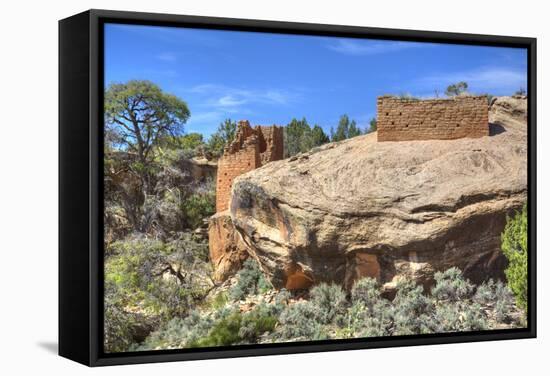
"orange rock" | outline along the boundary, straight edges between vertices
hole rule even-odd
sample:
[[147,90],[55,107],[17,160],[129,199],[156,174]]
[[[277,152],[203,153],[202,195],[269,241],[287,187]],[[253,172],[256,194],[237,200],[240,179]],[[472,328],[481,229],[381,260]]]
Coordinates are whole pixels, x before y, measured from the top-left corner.
[[251,171],[264,165],[269,162],[283,159],[283,128],[278,126],[257,126],[252,128],[248,121],[244,120],[239,122],[237,131],[233,142],[227,146],[222,157],[218,160],[218,169],[216,187],[216,212],[225,211],[228,207],[232,183],[235,178],[247,172]]
[[289,290],[306,289],[312,286],[314,282],[312,276],[304,272],[304,271],[300,265],[294,265],[291,269],[287,270],[287,275],[286,279],[285,288]]
[[346,268],[346,273],[345,284],[350,289],[354,282],[362,278],[367,277],[374,278],[380,281],[380,265],[378,261],[378,257],[376,255],[363,252],[356,252],[353,256],[349,258]]
[[214,270],[213,278],[217,282],[222,282],[240,270],[244,261],[248,258],[248,254],[246,246],[242,241],[232,222],[228,212],[224,212],[218,213],[210,218],[208,231],[209,235],[209,246],[210,260]]

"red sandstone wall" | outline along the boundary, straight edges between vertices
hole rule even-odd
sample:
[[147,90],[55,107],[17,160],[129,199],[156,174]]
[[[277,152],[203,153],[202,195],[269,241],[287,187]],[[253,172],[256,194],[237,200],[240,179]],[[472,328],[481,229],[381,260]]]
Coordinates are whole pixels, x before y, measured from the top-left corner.
[[257,140],[255,138],[253,142],[243,144],[243,148],[233,154],[224,155],[218,162],[218,166],[216,192],[216,212],[220,212],[226,210],[228,206],[232,183],[235,178],[240,175],[257,168],[260,167],[260,163]]
[[218,213],[211,217],[209,223],[209,246],[210,258],[214,271],[213,277],[216,282],[223,282],[242,268],[242,264],[248,257],[247,247],[238,234],[232,222],[229,214],[226,212],[224,213]]
[[283,147],[284,143],[283,128],[275,126],[257,126],[256,130],[259,135],[261,135],[260,140],[260,157],[263,165],[269,162],[283,159],[284,148]]
[[218,163],[216,191],[216,212],[221,212],[228,209],[232,183],[235,178],[240,175],[257,168],[271,161],[278,160],[283,158],[283,128],[274,126],[262,126],[250,127],[248,120],[239,122],[235,139],[225,150],[223,156],[219,159]]
[[475,138],[489,135],[488,116],[488,104],[486,96],[461,96],[449,99],[411,100],[388,96],[384,96],[377,99],[377,141],[399,141],[440,139],[447,140],[467,137]]

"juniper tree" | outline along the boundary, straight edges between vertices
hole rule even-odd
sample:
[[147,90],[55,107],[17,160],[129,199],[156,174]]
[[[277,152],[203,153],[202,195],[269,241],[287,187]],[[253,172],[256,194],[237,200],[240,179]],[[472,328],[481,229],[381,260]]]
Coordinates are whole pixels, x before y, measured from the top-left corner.
[[445,94],[450,97],[461,95],[466,93],[468,88],[468,84],[466,82],[462,81],[457,83],[449,85],[446,89]]
[[137,155],[138,165],[135,170],[139,172],[142,179],[143,190],[146,195],[152,193],[152,187],[150,181],[149,168],[154,158],[153,151],[160,140],[168,136],[175,137],[183,134],[184,125],[190,116],[190,112],[186,103],[174,95],[166,93],[157,85],[149,81],[139,80],[132,80],[125,83],[113,83],[106,89],[104,101],[105,127],[112,140],[113,144],[120,149],[126,150]]

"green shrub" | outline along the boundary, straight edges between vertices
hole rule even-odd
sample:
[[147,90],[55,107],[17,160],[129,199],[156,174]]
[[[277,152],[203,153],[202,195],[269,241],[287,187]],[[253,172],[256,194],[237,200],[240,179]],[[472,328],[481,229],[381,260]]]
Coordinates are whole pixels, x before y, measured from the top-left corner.
[[500,281],[498,281],[495,286],[495,301],[496,299],[495,308],[495,317],[498,322],[502,322],[510,320],[510,315],[513,310],[514,304],[514,296],[510,289],[505,284]]
[[473,302],[480,304],[489,304],[494,303],[496,299],[495,294],[495,282],[491,279],[484,282],[476,288],[476,291],[473,297]]
[[243,267],[237,274],[237,282],[230,291],[229,295],[231,300],[235,301],[244,299],[247,296],[265,292],[272,288],[268,281],[266,279],[257,262],[254,259],[250,258],[243,263]]
[[420,101],[420,98],[416,97],[409,93],[408,93],[403,92],[398,95],[398,98],[402,100],[415,101]]
[[328,285],[323,283],[313,288],[310,292],[310,301],[300,301],[291,305],[285,305],[288,300],[288,293],[279,294],[276,298],[276,304],[272,305],[273,312],[274,316],[280,313],[279,318],[279,324],[272,338],[276,340],[315,340],[328,338],[327,331],[325,325],[330,323],[344,320],[345,308],[346,301],[345,294],[339,285]]
[[431,319],[431,323],[432,331],[437,333],[448,332],[483,330],[488,328],[487,318],[484,313],[480,305],[476,303],[464,302],[447,302],[449,301],[436,305],[434,314]]
[[222,308],[228,304],[229,302],[229,296],[227,292],[224,291],[217,294],[211,299],[209,303],[212,309],[218,310]]
[[462,81],[457,83],[449,85],[446,90],[445,93],[447,96],[452,97],[467,94],[468,86],[467,82]]
[[504,254],[508,260],[509,264],[505,272],[509,287],[515,296],[517,304],[522,309],[527,310],[528,297],[527,268],[528,257],[527,252],[527,204],[524,204],[522,211],[517,213],[513,218],[508,217],[506,226],[501,236],[501,247]]
[[290,292],[284,288],[283,288],[276,295],[274,301],[275,299],[274,305],[280,313],[288,304],[291,296]]
[[365,318],[363,330],[359,333],[361,337],[372,337],[387,336],[392,334],[391,331],[394,315],[392,307],[390,303],[384,299],[380,300],[374,304],[370,314]]
[[241,339],[239,335],[242,320],[242,316],[240,312],[234,312],[233,314],[218,321],[214,325],[207,335],[190,343],[188,347],[203,347],[226,346],[238,343]]
[[[274,298],[271,303],[261,302],[250,312],[242,313],[224,292],[215,295],[204,307],[205,311],[192,311],[183,319],[174,319],[149,336],[137,349],[228,346],[229,345],[289,341],[317,340],[331,338],[348,338],[373,337],[482,330],[493,327],[494,323],[510,322],[515,319],[512,293],[502,282],[487,281],[475,289],[462,275],[459,269],[453,268],[437,275],[433,296],[425,295],[422,286],[410,281],[399,281],[395,297],[392,301],[382,297],[380,287],[376,280],[368,278],[357,281],[351,291],[351,301],[347,302],[345,292],[337,285],[321,284],[311,289],[310,299],[291,303],[289,292],[283,289]],[[257,293],[261,274],[257,265],[249,261],[241,272],[239,291],[245,295]],[[127,347],[129,343],[120,343],[113,346]]]
[[381,299],[380,287],[376,279],[370,278],[364,278],[357,281],[353,286],[351,292],[351,297],[353,302],[361,302],[368,308],[372,310],[373,306]]
[[393,321],[393,308],[389,301],[381,297],[380,286],[376,280],[372,278],[365,278],[356,282],[351,291],[352,306],[349,308],[346,316],[348,324],[352,332],[352,337],[373,337],[390,335],[390,331]]
[[134,315],[130,314],[124,310],[125,304],[125,295],[118,294],[112,283],[108,283],[105,288],[104,321],[104,349],[106,353],[115,352],[123,352],[128,350],[133,343],[134,329],[137,324]]
[[423,287],[416,285],[410,281],[400,282],[397,287],[397,293],[392,303],[393,307],[392,313],[393,315],[394,335],[420,334],[429,332],[428,324],[429,320],[429,316],[432,308],[430,300],[423,294]]
[[487,317],[482,308],[479,304],[467,302],[462,303],[463,311],[463,317],[462,326],[457,331],[467,331],[486,330],[489,326],[488,322]]
[[345,315],[343,322],[343,329],[338,331],[338,337],[347,338],[352,338],[362,331],[366,321],[368,313],[367,314],[368,309],[362,301],[356,301],[349,307]]
[[323,324],[328,324],[335,320],[337,316],[345,313],[346,299],[345,293],[339,285],[322,283],[310,289],[310,301],[316,308],[316,319]]
[[260,304],[253,310],[244,315],[239,332],[239,336],[243,342],[248,343],[257,343],[257,342],[261,335],[272,332],[277,324],[278,319],[276,315],[278,309],[272,305]]
[[346,337],[375,337],[391,335],[390,330],[393,318],[392,308],[388,301],[381,299],[372,304],[373,305],[369,308],[361,301],[354,301],[352,305],[347,310],[344,321],[345,328],[342,334]]
[[256,343],[263,334],[272,332],[277,322],[277,318],[274,314],[273,306],[264,304],[260,304],[253,310],[244,314],[235,309],[226,310],[222,312],[219,318],[215,321],[208,332],[200,338],[196,338],[188,343],[188,347],[202,347],[225,346],[243,343]]
[[432,290],[432,296],[439,300],[443,300],[456,301],[470,298],[474,290],[474,286],[469,281],[464,279],[460,270],[455,267],[453,267],[443,272],[437,272],[434,276],[436,283],[435,287]]
[[495,283],[491,278],[489,281],[485,282],[477,288],[476,292],[473,298],[473,302],[483,305],[489,305],[494,308],[495,318],[498,322],[503,322],[510,319],[510,315],[513,310],[514,304],[514,298],[513,294],[507,286],[503,282],[499,281]]
[[279,318],[279,324],[277,327],[276,332],[273,338],[276,340],[281,340],[285,341],[292,340],[313,340],[326,338],[327,336],[322,325],[318,320],[318,308],[314,306],[311,302],[305,301],[300,301],[287,307],[281,314]]
[[[126,296],[128,305],[140,306],[140,310],[153,315],[161,315],[168,319],[178,316],[184,316],[192,305],[203,297],[211,283],[208,279],[210,267],[207,261],[207,251],[205,243],[194,241],[191,234],[183,234],[178,238],[168,243],[142,237],[136,237],[113,243],[110,248],[110,255],[105,262],[105,283],[112,283],[114,287]],[[190,269],[194,270],[193,274],[181,272]]]
[[196,228],[202,224],[204,218],[207,218],[215,213],[215,193],[212,189],[212,191],[193,193],[185,199],[182,203],[181,209],[188,226],[192,229]]
[[213,325],[212,319],[208,316],[194,310],[184,319],[178,318],[172,319],[155,332],[151,333],[141,345],[137,346],[134,350],[138,351],[159,349],[182,348],[187,347],[189,343],[193,343],[206,336]]
[[454,304],[446,304],[436,305],[431,326],[434,332],[439,332],[440,333],[458,330],[460,321],[460,317],[461,313],[460,308]]
[[432,332],[447,332],[480,330],[487,329],[488,325],[487,317],[480,304],[487,304],[494,299],[494,282],[490,281],[478,287],[474,294],[475,287],[468,280],[464,279],[461,271],[458,268],[454,267],[442,272],[435,273],[436,286],[432,289],[432,295],[435,307],[431,321],[427,323]]

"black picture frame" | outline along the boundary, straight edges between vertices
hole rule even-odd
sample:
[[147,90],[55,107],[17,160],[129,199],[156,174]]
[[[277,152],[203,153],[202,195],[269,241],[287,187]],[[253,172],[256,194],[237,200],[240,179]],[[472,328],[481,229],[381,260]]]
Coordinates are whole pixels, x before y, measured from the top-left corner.
[[[529,338],[536,338],[536,104],[536,39],[532,38],[423,31],[256,20],[97,10],[90,10],[59,21],[59,354],[80,363],[91,366],[282,354],[482,341]],[[429,335],[254,345],[208,348],[153,351],[130,353],[105,354],[102,349],[103,316],[103,226],[102,222],[103,116],[103,24],[114,23],[185,27],[308,35],[385,39],[392,40],[526,48],[528,56],[528,245],[529,252],[528,279],[528,328],[459,333],[445,333]]]

